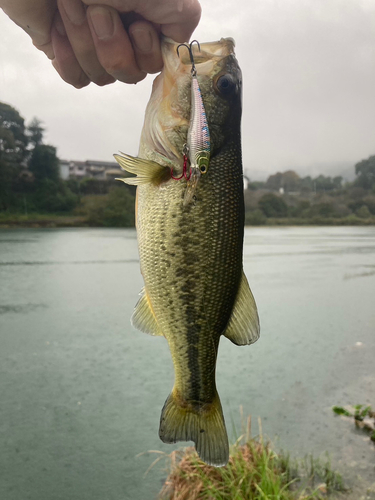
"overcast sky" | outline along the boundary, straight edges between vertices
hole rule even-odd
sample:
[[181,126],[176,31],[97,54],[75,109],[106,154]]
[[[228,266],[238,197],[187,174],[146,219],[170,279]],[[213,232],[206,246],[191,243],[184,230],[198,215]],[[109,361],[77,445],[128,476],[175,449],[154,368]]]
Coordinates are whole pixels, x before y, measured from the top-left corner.
[[[251,179],[260,179],[278,171],[294,169],[303,175],[318,175],[328,167],[351,173],[356,162],[375,153],[375,0],[240,0],[234,1],[201,0],[203,11],[201,22],[193,37],[204,43],[231,35],[236,41],[236,52],[244,77],[244,99],[242,131],[244,168]],[[57,146],[59,158],[81,160],[91,159],[111,161],[113,153],[119,150],[136,156],[146,104],[151,90],[153,75],[135,86],[118,83],[100,88],[92,85],[78,91],[62,81],[45,56],[33,47],[28,37],[0,11],[0,100],[14,106],[28,122],[34,117],[39,117],[46,129],[45,142]]]

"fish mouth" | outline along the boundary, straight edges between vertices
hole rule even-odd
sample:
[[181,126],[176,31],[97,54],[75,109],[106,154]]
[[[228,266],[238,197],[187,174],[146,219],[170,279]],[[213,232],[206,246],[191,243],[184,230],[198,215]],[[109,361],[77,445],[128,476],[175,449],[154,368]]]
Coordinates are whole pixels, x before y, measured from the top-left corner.
[[[190,46],[198,75],[208,75],[213,72],[216,64],[225,57],[234,54],[235,41],[231,38],[221,38],[220,40],[212,42],[205,42],[200,44],[192,42]],[[171,75],[185,73],[190,76],[192,65],[187,44],[179,44],[169,38],[164,38],[161,46],[165,72]],[[176,49],[180,47],[178,51]]]
[[178,43],[169,38],[163,37],[161,47],[164,66],[160,74],[155,78],[150,99],[146,109],[145,120],[140,143],[139,156],[175,168],[177,172],[182,171],[183,161],[183,149],[186,142],[190,118],[191,80],[192,63],[190,57],[189,47],[191,47],[192,55],[196,69],[198,80],[211,78],[222,70],[223,61],[229,56],[234,56],[234,50],[235,44],[233,38],[222,38],[215,42],[194,43],[190,45]]

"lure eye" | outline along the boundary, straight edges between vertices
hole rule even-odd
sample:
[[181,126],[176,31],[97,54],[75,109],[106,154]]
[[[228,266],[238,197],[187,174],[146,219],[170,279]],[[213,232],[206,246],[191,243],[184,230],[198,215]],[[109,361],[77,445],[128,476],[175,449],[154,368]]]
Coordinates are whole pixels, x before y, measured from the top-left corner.
[[206,173],[207,169],[206,165],[202,165],[201,167],[200,165],[200,171],[203,175],[204,174]]
[[219,77],[216,83],[216,87],[219,92],[223,95],[226,96],[230,94],[235,90],[237,85],[235,80],[233,76],[230,74],[224,74]]

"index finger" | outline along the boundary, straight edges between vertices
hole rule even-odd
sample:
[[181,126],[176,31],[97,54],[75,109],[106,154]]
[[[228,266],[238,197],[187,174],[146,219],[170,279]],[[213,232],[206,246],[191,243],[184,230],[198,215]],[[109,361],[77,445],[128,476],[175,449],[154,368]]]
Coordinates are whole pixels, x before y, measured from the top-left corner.
[[[191,35],[198,24],[201,14],[201,7],[198,0],[151,0],[100,0],[101,4],[109,5],[121,13],[130,12],[134,12],[140,15],[146,20],[161,26],[161,32],[177,42],[184,42],[189,40]],[[81,0],[87,5],[93,5],[98,3],[98,0]]]

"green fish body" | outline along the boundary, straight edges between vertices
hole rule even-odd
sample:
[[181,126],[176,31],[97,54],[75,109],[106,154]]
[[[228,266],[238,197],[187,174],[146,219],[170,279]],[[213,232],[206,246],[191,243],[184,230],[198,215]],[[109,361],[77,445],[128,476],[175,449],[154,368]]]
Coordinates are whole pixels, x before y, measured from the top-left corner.
[[220,336],[224,335],[237,345],[251,344],[259,338],[259,322],[255,303],[242,268],[244,220],[243,179],[241,155],[241,73],[233,51],[234,44],[231,38],[201,45],[201,51],[195,54],[195,62],[211,138],[211,154],[208,171],[197,184],[192,202],[184,203],[188,181],[183,177],[177,180],[170,176],[182,172],[182,152],[186,140],[189,122],[191,79],[189,73],[189,60],[179,59],[176,54],[176,45],[166,38],[163,42],[164,71],[157,78],[146,114],[138,159],[126,155],[115,157],[124,169],[138,176],[122,180],[137,185],[137,213],[136,220],[141,269],[145,286],[132,318],[133,326],[152,335],[163,335],[168,341],[175,369],[175,383],[162,411],[159,435],[163,442],[194,441],[198,454],[206,463],[216,466],[226,465],[229,457],[228,440],[221,406],[215,383],[215,369]]

